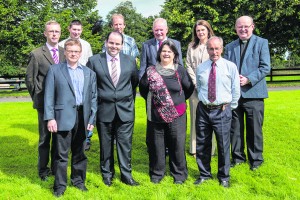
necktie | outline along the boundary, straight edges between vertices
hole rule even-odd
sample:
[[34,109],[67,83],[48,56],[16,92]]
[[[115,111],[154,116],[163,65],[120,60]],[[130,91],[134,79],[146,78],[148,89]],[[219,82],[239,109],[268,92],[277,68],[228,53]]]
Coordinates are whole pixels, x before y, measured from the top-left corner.
[[59,59],[57,53],[55,53],[59,50],[55,48],[52,48],[51,50],[53,53],[53,55],[52,55],[54,63],[57,64],[59,63]]
[[216,99],[216,63],[214,62],[213,61],[212,66],[209,76],[208,83],[208,99],[210,102],[214,102]]
[[116,60],[117,60],[116,58],[112,58],[111,61],[112,61],[111,66],[111,78],[113,82],[114,86],[116,86],[118,81],[117,72]]
[[162,43],[162,41],[159,41],[159,49],[161,47]]

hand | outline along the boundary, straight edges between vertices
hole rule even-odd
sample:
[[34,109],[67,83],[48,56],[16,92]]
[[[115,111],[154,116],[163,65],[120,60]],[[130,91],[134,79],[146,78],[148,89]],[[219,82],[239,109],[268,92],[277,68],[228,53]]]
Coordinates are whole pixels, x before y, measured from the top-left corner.
[[240,81],[240,85],[243,86],[249,83],[250,82],[248,78],[241,75],[239,75]]
[[94,127],[94,125],[88,124],[87,126],[87,130],[92,131],[93,131]]
[[57,124],[56,120],[52,119],[53,120],[49,120],[47,124],[48,131],[52,133],[57,132]]

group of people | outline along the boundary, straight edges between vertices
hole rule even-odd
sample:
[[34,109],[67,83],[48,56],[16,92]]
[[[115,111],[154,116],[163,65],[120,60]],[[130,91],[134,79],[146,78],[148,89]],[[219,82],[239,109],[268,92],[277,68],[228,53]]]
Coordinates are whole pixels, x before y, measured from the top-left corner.
[[[141,96],[145,99],[145,111],[147,116],[146,143],[149,156],[149,174],[151,183],[159,184],[166,174],[166,157],[169,156],[170,173],[174,180],[174,184],[183,184],[188,176],[185,148],[187,116],[186,111],[188,106],[186,100],[190,98],[190,153],[196,157],[200,175],[193,184],[198,185],[212,178],[210,162],[217,146],[218,158],[218,180],[223,187],[229,187],[229,169],[246,161],[244,150],[244,119],[246,123],[246,132],[247,154],[251,170],[256,170],[263,162],[263,147],[262,128],[264,113],[264,98],[268,97],[265,78],[270,69],[270,58],[267,40],[253,34],[254,24],[252,17],[244,16],[237,19],[235,29],[239,38],[226,46],[223,59],[223,39],[215,36],[211,26],[206,20],[198,20],[193,27],[193,41],[189,44],[184,68],[180,42],[167,36],[168,30],[167,21],[162,18],[155,18],[152,29],[155,37],[142,44],[139,71],[136,63],[139,53],[135,40],[123,32],[126,26],[124,18],[121,14],[113,14],[111,21],[112,31],[107,36],[101,53],[93,55],[89,43],[80,38],[83,26],[79,20],[72,21],[69,27],[70,37],[60,42],[61,29],[59,23],[52,21],[46,22],[44,34],[47,40],[45,45],[32,51],[30,55],[26,75],[26,84],[33,101],[33,106],[38,112],[39,134],[38,161],[38,172],[42,181],[47,181],[50,175],[55,175],[54,187],[54,196],[64,195],[67,185],[68,152],[72,151],[71,168],[71,185],[83,191],[87,191],[85,183],[87,164],[86,150],[90,148],[90,139],[92,131],[96,126],[100,143],[100,168],[104,185],[111,186],[115,177],[114,160],[114,144],[116,144],[118,160],[122,182],[131,186],[140,185],[132,176],[131,157],[133,132],[135,113],[135,92],[138,85]],[[232,159],[230,162],[230,145]]]

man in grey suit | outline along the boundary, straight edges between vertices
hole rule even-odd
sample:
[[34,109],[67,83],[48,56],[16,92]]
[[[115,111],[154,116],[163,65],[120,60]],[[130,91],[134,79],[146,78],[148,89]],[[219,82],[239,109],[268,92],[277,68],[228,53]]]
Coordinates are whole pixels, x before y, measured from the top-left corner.
[[82,52],[82,47],[80,41],[75,39],[70,39],[65,42],[65,55],[68,62],[52,65],[47,73],[45,87],[45,112],[44,119],[47,123],[48,131],[53,133],[53,136],[56,140],[55,147],[55,158],[54,171],[55,175],[54,188],[54,195],[58,197],[64,194],[67,186],[67,178],[68,156],[70,148],[72,153],[71,166],[71,182],[73,186],[83,191],[87,191],[85,184],[87,162],[87,158],[84,153],[84,143],[88,131],[92,131],[94,127],[97,108],[97,93],[96,76],[94,72],[85,66],[81,65],[78,61]]
[[244,151],[244,116],[246,121],[246,133],[247,153],[251,170],[255,170],[260,167],[263,162],[263,136],[262,129],[264,117],[264,98],[268,97],[267,87],[265,77],[270,71],[270,56],[268,44],[268,40],[264,39],[253,34],[254,27],[254,23],[252,18],[248,16],[241,16],[236,21],[235,28],[239,39],[236,40],[226,45],[224,58],[225,58],[235,63],[238,67],[240,77],[241,95],[237,109],[233,110],[231,133],[231,149],[232,161],[231,166],[233,167],[247,161]]
[[[38,173],[42,181],[47,181],[49,175],[52,174],[51,170],[53,170],[53,160],[54,152],[51,148],[51,133],[47,129],[47,125],[44,121],[44,90],[45,78],[47,73],[50,66],[51,65],[65,60],[64,52],[63,48],[59,47],[58,43],[61,33],[61,29],[60,24],[55,21],[48,21],[45,25],[44,35],[47,40],[46,44],[32,51],[29,56],[29,60],[26,73],[26,85],[33,102],[33,108],[37,110],[38,114],[39,139],[38,148]],[[49,162],[49,157],[50,149],[51,149],[51,164],[50,168],[47,166]]]
[[134,101],[133,92],[138,84],[138,72],[136,66],[136,62],[133,57],[120,53],[123,43],[123,35],[118,32],[110,32],[106,39],[106,52],[92,56],[86,65],[96,72],[98,93],[98,108],[96,124],[100,143],[100,166],[104,184],[110,186],[115,173],[114,166],[114,137],[116,140],[117,151],[122,183],[134,186],[139,184],[132,177],[131,159],[132,141],[132,137],[134,121]]
[[174,42],[179,53],[179,64],[183,65],[181,47],[181,45],[179,41],[172,39],[167,37],[168,29],[167,22],[165,19],[161,18],[156,18],[153,23],[153,27],[152,28],[154,36],[155,37],[149,40],[148,40],[142,44],[142,51],[140,63],[139,78],[140,80],[143,75],[148,67],[151,66],[155,66],[156,63],[157,51],[162,42],[168,39]]

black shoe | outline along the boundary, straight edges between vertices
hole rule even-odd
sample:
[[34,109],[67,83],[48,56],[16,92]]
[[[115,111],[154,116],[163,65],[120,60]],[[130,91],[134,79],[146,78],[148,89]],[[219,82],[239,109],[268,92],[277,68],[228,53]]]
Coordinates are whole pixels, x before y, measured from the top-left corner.
[[65,190],[58,190],[53,192],[54,196],[59,197],[60,197],[64,194]]
[[137,186],[140,184],[133,179],[134,178],[126,179],[124,178],[123,180],[121,177],[121,181],[126,184],[132,186]]
[[85,146],[84,144],[84,149],[85,151],[89,151],[91,146],[91,142],[90,141],[86,141]]
[[262,164],[263,163],[256,165],[252,165],[250,166],[250,170],[254,171],[258,169]]
[[195,185],[199,185],[202,184],[208,180],[212,178],[205,179],[203,178],[198,178],[194,183]]
[[244,161],[240,162],[231,162],[230,167],[233,168],[234,167],[242,164],[246,162]]
[[47,174],[46,176],[42,176],[40,177],[41,181],[47,182],[49,178],[49,176]]
[[183,181],[178,180],[173,182],[175,183],[173,184],[177,184],[181,185],[185,182]]
[[220,185],[224,187],[225,188],[229,188],[230,186],[229,181],[227,181],[223,180],[225,181],[220,181]]
[[162,179],[151,178],[151,182],[155,184],[156,184],[160,183]]
[[78,184],[80,185],[75,185],[73,186],[80,190],[84,192],[87,192],[88,190],[84,184]]
[[105,185],[110,186],[112,185],[112,179],[110,178],[103,178],[103,181]]

